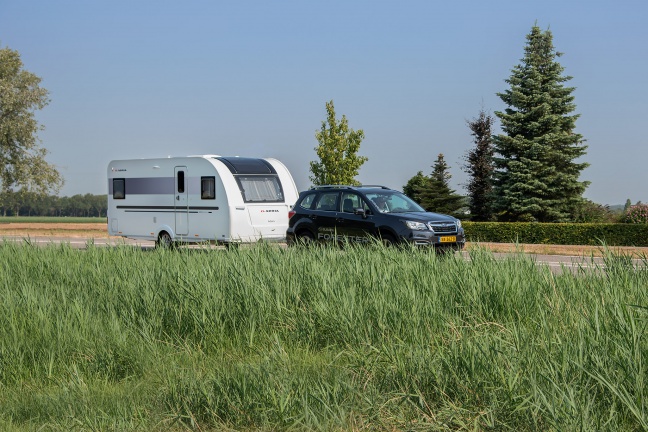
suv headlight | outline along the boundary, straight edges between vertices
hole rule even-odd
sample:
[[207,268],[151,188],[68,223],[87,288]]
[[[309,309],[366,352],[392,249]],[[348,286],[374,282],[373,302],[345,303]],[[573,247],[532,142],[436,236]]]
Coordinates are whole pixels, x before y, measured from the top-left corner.
[[457,229],[463,228],[462,227],[462,225],[461,220],[457,219],[456,221]]
[[408,220],[404,221],[404,222],[409,229],[414,230],[427,230],[428,228],[426,224],[421,222],[415,221],[406,221]]

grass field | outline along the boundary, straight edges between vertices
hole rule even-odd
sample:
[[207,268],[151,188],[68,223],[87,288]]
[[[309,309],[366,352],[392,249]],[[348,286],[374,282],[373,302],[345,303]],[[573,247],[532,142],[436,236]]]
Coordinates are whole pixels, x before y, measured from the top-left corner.
[[522,255],[496,261],[490,252],[476,248],[468,261],[457,255],[440,257],[420,250],[383,249],[282,248],[265,245],[226,251],[185,249],[144,251],[132,247],[75,249],[65,245],[41,247],[0,243],[0,430],[48,430],[508,430],[648,430],[648,340],[648,270],[633,268],[626,256],[609,254],[603,268],[557,275]]

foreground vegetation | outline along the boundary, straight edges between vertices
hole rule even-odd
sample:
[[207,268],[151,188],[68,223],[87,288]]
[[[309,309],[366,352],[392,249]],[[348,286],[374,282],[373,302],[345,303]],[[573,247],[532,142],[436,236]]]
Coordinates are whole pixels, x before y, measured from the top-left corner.
[[472,250],[468,261],[459,255],[439,257],[426,251],[376,248],[362,249],[285,249],[264,245],[227,251],[185,249],[145,251],[132,247],[73,249],[67,245],[40,247],[0,243],[0,430],[361,430],[648,430],[648,343],[645,332],[648,321],[648,259],[635,269],[627,257],[607,254],[604,267],[556,274],[523,256],[497,260],[485,250]]

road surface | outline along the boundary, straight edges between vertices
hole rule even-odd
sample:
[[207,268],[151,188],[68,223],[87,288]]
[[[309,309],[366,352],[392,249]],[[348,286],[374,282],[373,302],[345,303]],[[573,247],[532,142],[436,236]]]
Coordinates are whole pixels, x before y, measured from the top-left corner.
[[[85,249],[90,242],[96,246],[105,247],[121,245],[125,244],[140,247],[144,250],[155,248],[154,241],[136,240],[121,238],[100,238],[80,237],[58,236],[35,236],[31,237],[19,236],[3,236],[2,239],[12,242],[27,243],[38,245],[43,245],[63,243],[69,243],[73,248]],[[600,257],[560,255],[531,254],[538,264],[542,264],[547,266],[557,273],[564,269],[570,269],[573,271],[580,269],[594,269],[604,267],[604,259]],[[636,257],[632,259],[633,265],[638,268],[643,268],[648,264],[645,259],[637,259]],[[508,253],[492,253],[497,258],[503,258],[512,256],[514,254]],[[226,249],[222,246],[212,246],[209,248],[216,249]],[[464,256],[469,260],[469,253],[464,251]],[[204,244],[199,246],[188,246],[204,248]]]

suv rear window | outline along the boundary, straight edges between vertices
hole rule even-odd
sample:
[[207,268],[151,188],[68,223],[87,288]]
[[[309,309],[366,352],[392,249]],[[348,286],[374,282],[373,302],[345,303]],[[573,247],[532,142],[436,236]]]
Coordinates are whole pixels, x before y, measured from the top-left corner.
[[314,200],[316,196],[316,193],[313,193],[306,195],[300,203],[300,207],[304,208],[305,209],[310,209]]
[[316,206],[316,210],[329,211],[337,211],[337,202],[338,192],[326,192],[321,194],[317,202]]

